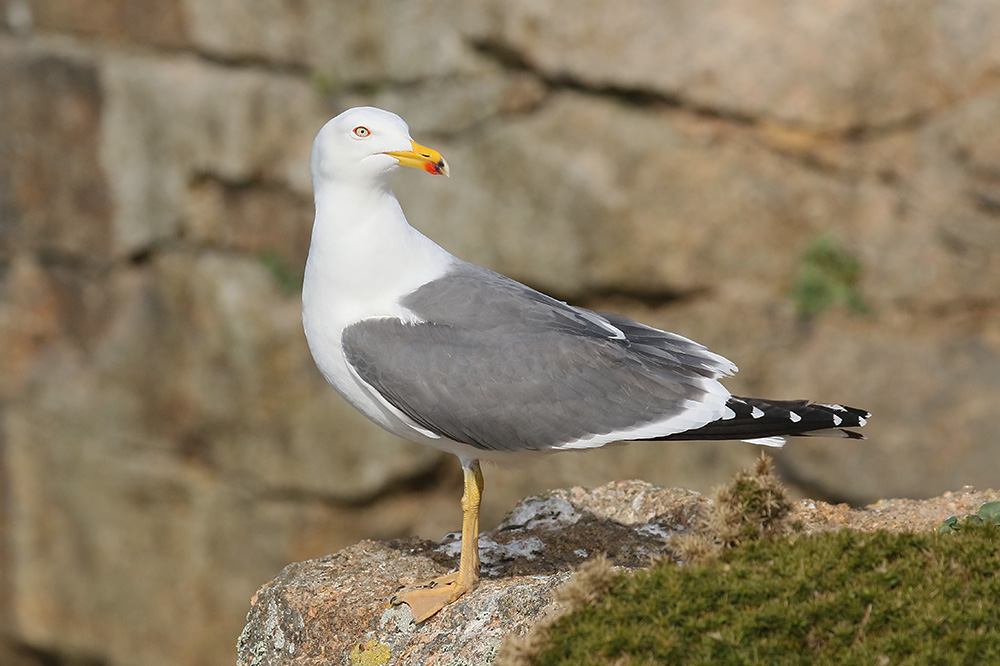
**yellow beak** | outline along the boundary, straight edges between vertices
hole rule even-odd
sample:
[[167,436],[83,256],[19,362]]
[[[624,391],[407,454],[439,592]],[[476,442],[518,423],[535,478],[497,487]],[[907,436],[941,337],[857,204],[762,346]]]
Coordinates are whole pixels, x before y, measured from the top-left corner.
[[434,175],[449,176],[449,169],[447,163],[438,151],[424,146],[411,140],[412,151],[393,151],[385,153],[397,159],[400,165],[418,168]]

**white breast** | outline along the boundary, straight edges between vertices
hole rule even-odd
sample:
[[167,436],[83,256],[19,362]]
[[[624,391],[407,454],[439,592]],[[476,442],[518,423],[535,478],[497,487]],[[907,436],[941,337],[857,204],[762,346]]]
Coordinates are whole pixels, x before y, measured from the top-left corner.
[[[408,225],[396,200],[389,191],[361,200],[357,192],[328,191],[316,196],[317,213],[304,278],[302,297],[303,328],[315,363],[328,382],[350,403],[370,419],[399,436],[423,443],[434,443],[428,433],[386,402],[356,376],[345,360],[342,348],[342,333],[347,326],[369,317],[394,317],[411,321],[415,317],[398,301],[427,282],[443,275],[456,258]],[[366,211],[363,216],[355,214],[360,210]]]

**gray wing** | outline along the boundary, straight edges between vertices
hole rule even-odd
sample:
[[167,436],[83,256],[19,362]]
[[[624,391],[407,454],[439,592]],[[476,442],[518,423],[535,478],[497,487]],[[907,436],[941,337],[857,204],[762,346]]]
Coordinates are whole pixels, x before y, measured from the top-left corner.
[[[552,448],[595,435],[622,433],[693,411],[693,428],[717,417],[722,405],[702,410],[704,402],[721,398],[714,378],[736,370],[729,362],[689,340],[613,315],[603,315],[566,305],[514,281],[470,264],[460,264],[454,271],[408,295],[402,303],[423,321],[411,324],[395,318],[371,318],[345,328],[342,341],[346,359],[360,377],[397,408],[426,429],[484,450],[535,450]],[[675,427],[661,436],[683,429]]]

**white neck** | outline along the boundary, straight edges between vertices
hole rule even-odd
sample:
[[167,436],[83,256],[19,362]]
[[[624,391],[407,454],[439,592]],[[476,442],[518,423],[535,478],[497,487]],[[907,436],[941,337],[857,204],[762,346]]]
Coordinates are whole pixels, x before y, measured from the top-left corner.
[[303,304],[307,337],[321,329],[338,337],[344,326],[365,317],[378,316],[407,316],[396,303],[397,299],[443,273],[455,258],[409,225],[394,195],[387,186],[367,188],[355,184],[326,184],[315,187],[316,214],[303,286]]

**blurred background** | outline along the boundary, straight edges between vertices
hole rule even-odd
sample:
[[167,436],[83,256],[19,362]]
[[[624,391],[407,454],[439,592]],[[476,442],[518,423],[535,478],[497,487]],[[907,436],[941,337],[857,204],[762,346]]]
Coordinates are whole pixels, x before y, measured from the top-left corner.
[[[417,140],[443,151],[452,166],[452,179],[402,173],[396,189],[411,222],[453,252],[580,305],[621,312],[703,342],[742,367],[728,386],[736,393],[842,402],[874,411],[865,441],[801,439],[774,453],[782,476],[798,495],[857,504],[1000,484],[1000,4],[990,0],[645,1],[445,0],[0,0],[0,664],[20,666],[193,666],[231,664],[251,595],[288,562],[322,556],[363,538],[440,537],[460,524],[461,473],[455,459],[393,438],[358,417],[323,381],[310,359],[301,329],[299,289],[313,215],[307,158],[313,136],[326,120],[349,106],[372,103],[403,115]],[[629,478],[708,491],[760,452],[742,443],[635,444],[486,470],[485,530],[529,492]]]

